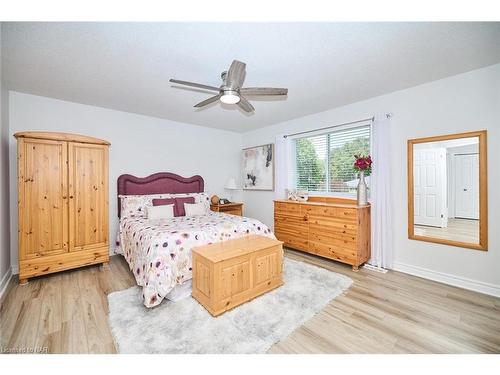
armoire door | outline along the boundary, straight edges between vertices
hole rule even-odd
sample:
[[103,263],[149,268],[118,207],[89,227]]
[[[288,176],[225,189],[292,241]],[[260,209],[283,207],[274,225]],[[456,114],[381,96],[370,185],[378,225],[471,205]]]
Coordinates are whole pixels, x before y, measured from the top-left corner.
[[108,146],[71,142],[68,145],[69,177],[69,241],[70,251],[75,251],[106,247],[108,246]]
[[19,141],[18,150],[18,179],[19,221],[19,256],[21,261],[28,260],[44,256],[61,254],[68,251],[68,229],[67,225],[68,209],[67,184],[68,179],[67,170],[67,142],[26,138]]

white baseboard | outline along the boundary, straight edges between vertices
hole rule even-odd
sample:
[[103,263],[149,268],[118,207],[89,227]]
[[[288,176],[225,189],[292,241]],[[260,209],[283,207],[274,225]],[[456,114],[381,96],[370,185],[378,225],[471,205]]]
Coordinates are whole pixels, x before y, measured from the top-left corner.
[[387,273],[388,271],[387,269],[375,266],[368,263],[365,263],[363,266],[363,268],[377,272],[383,273]]
[[439,282],[461,288],[470,290],[497,297],[500,297],[500,285],[497,285],[480,281],[436,271],[417,266],[396,262],[394,264],[393,270]]
[[11,279],[13,276],[11,269],[10,267],[0,281],[0,300],[2,300],[2,299],[11,280]]
[[15,275],[19,274],[19,268],[17,264],[15,265],[11,265],[12,274]]

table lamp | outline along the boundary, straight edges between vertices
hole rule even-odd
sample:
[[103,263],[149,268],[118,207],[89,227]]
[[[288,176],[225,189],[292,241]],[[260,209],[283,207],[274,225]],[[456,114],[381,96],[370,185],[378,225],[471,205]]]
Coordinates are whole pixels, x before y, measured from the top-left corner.
[[224,187],[226,190],[230,190],[230,200],[232,203],[233,199],[233,194],[234,190],[238,190],[235,179],[234,177],[230,177],[227,181]]

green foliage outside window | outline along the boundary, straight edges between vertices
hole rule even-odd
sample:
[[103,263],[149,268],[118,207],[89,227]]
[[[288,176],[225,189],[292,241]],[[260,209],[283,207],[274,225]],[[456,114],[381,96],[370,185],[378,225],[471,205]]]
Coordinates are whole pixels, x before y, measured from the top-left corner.
[[302,189],[314,191],[319,191],[324,190],[325,178],[325,166],[323,161],[319,159],[314,146],[310,139],[304,138],[296,140],[296,158],[297,166],[296,164],[297,176],[297,189]]
[[[369,137],[360,137],[345,143],[339,147],[331,148],[329,152],[329,176],[330,184],[328,191],[335,192],[353,192],[356,190],[348,187],[346,182],[354,180],[358,177],[356,173],[353,169],[355,159],[354,155],[369,155],[370,151]],[[316,149],[312,141],[308,138],[296,139],[296,185],[297,189],[303,189],[311,191],[326,191],[326,181],[325,160],[319,157]]]

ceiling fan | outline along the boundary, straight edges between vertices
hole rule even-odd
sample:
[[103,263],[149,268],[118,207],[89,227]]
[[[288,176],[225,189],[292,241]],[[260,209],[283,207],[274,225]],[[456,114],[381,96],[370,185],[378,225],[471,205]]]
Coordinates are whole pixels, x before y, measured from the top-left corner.
[[193,106],[197,108],[203,107],[218,100],[226,104],[237,104],[240,108],[246,112],[253,112],[255,109],[243,95],[287,95],[289,89],[285,88],[246,87],[242,87],[246,74],[245,70],[246,64],[234,59],[228,71],[222,72],[221,77],[223,82],[221,86],[217,87],[174,79],[170,79],[170,82],[179,84],[218,92],[218,94],[203,101]]

